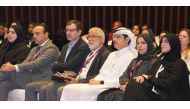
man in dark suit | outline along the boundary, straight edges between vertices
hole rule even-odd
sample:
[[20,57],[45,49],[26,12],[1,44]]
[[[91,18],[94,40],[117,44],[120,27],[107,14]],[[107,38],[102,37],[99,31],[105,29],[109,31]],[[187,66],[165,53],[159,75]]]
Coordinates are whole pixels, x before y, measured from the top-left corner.
[[[71,77],[68,75],[62,74],[63,77],[71,79],[69,80],[65,80],[65,83],[58,82],[54,82],[49,84],[48,85],[43,87],[42,90],[46,90],[44,91],[46,94],[46,99],[42,99],[51,101],[60,100],[61,94],[63,89],[66,84],[77,83],[88,83],[89,80],[93,78],[98,74],[100,69],[104,63],[107,58],[109,54],[110,53],[108,49],[107,49],[103,46],[105,39],[105,35],[102,29],[95,27],[94,27],[90,29],[87,37],[88,41],[88,45],[91,51],[86,58],[84,63],[76,78]],[[71,74],[76,72],[70,71],[66,71],[64,72],[71,73]]]
[[40,24],[36,24],[33,30],[34,35],[33,36],[35,43],[39,45],[38,46],[32,49],[27,57],[22,63],[15,65],[13,65],[9,63],[4,64],[0,69],[1,73],[0,80],[0,100],[7,100],[8,95],[9,91],[14,90],[12,89],[20,88],[24,89],[27,83],[37,81],[48,80],[50,79],[51,69],[52,63],[56,61],[58,59],[59,55],[59,51],[57,47],[50,41],[48,37],[48,33],[45,25]]
[[[80,22],[76,20],[71,20],[67,22],[66,29],[66,36],[68,41],[70,41],[69,43],[64,46],[63,47],[59,61],[57,61],[53,64],[52,68],[53,72],[66,73],[64,74],[73,75],[77,75],[83,63],[85,60],[85,58],[90,51],[88,46],[80,37],[82,30],[82,26]],[[45,85],[52,82],[52,81],[47,82],[43,81],[39,81],[41,82],[35,82],[31,83],[26,86],[25,96],[25,100],[29,101],[30,100],[34,101],[37,100],[37,93],[39,93],[39,100],[44,99],[45,99],[44,93],[42,93],[40,92],[40,88]],[[77,72],[77,73],[73,73],[63,72],[68,70],[72,71]]]

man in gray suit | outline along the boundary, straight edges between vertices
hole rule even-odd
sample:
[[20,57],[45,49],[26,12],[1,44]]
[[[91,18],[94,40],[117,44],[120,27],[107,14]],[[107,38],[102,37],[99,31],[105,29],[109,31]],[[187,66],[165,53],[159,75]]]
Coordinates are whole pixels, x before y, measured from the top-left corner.
[[42,81],[50,80],[50,76],[52,72],[51,67],[53,62],[54,62],[58,59],[59,55],[59,51],[57,47],[50,41],[48,37],[48,33],[45,25],[41,24],[38,24],[34,26],[33,33],[34,33],[33,38],[36,44],[38,44],[38,46],[33,48],[30,52],[26,59],[21,63],[16,65],[13,65],[9,63],[7,63],[1,66],[0,71],[0,100],[7,100],[8,95],[9,91],[10,91],[17,88],[25,88],[26,84],[30,82],[38,81]]

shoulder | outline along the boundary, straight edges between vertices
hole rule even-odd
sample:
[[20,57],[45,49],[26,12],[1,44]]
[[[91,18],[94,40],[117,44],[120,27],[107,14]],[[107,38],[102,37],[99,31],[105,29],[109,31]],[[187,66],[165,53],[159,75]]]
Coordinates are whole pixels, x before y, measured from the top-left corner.
[[102,51],[103,54],[110,54],[110,52],[106,47],[102,47],[101,51]]

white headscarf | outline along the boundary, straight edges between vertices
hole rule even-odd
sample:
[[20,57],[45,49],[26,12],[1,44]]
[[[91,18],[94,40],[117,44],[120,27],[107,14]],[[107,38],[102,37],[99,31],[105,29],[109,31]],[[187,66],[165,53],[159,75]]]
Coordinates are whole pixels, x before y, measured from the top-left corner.
[[129,48],[132,52],[133,53],[136,55],[138,54],[136,48],[135,50],[136,44],[136,38],[131,31],[131,30],[128,29],[124,27],[122,27],[115,29],[115,31],[113,33],[113,35],[127,35],[131,40],[131,41],[128,47],[129,47]]

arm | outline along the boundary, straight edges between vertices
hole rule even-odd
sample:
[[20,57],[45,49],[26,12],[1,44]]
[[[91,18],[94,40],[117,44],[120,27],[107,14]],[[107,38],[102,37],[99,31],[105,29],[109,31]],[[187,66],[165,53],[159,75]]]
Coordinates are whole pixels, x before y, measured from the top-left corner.
[[80,49],[74,54],[77,54],[73,56],[69,61],[69,62],[66,63],[62,62],[58,62],[53,64],[53,68],[55,71],[64,72],[65,70],[74,71],[78,73],[79,68],[82,66],[86,56],[87,55],[89,51],[88,46],[84,46],[86,47],[83,47]]
[[159,73],[159,75],[157,79],[155,76],[153,76],[149,75],[147,79],[150,83],[152,83],[155,87],[160,88],[166,88],[171,85],[176,83],[177,82],[181,79],[184,72],[185,66],[184,68],[185,64],[186,63],[178,62],[177,66],[172,66],[168,72],[166,69]]
[[52,63],[56,60],[58,59],[59,53],[58,49],[56,47],[52,46],[50,47],[45,48],[45,49],[42,55],[38,57],[35,61],[26,61],[20,64],[18,64],[18,67],[20,71],[27,70],[29,70],[38,69],[38,68],[46,66],[47,63]]

